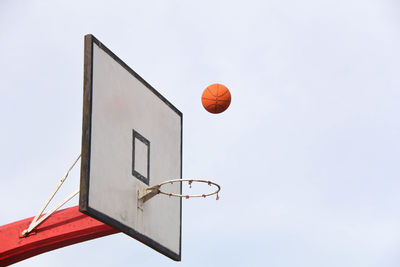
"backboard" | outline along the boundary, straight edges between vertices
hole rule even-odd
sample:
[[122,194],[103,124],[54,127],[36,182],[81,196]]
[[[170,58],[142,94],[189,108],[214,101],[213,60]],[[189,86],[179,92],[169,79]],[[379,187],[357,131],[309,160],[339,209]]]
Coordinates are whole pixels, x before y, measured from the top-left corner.
[[[181,198],[170,198],[164,195],[159,195],[141,205],[138,204],[138,191],[171,179],[182,178],[182,113],[111,51],[92,35],[86,35],[84,53],[84,90],[81,177],[79,207],[80,211],[115,228],[140,241],[163,254],[177,261],[181,260],[181,213],[182,207]],[[168,185],[168,192],[182,193],[181,183]]]

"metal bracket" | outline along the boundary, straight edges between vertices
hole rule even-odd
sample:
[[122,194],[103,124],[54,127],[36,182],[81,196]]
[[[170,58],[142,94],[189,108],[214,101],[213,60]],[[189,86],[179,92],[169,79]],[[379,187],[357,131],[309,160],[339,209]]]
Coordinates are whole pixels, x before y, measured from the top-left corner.
[[160,193],[160,189],[159,191],[160,185],[157,185],[152,187],[144,189],[138,191],[138,202],[141,202],[142,204],[150,199],[156,195]]
[[26,237],[37,227],[42,223],[52,214],[62,206],[76,195],[79,193],[79,189],[78,189],[72,193],[66,198],[57,205],[46,214],[44,216],[40,217],[43,213],[43,212],[46,208],[57,192],[64,182],[68,176],[68,175],[79,159],[80,159],[81,155],[80,154],[65,174],[60,180],[56,187],[42,207],[38,213],[34,218],[27,229],[25,229],[22,233],[23,236]]

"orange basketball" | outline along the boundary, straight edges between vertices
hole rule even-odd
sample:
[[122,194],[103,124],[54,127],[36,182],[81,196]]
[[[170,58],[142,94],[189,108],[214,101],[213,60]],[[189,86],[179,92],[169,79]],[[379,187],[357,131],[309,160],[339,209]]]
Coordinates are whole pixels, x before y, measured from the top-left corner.
[[226,110],[229,106],[231,102],[231,96],[230,92],[227,87],[221,84],[216,83],[209,86],[205,89],[202,95],[202,104],[203,106],[208,112],[216,114],[220,113]]

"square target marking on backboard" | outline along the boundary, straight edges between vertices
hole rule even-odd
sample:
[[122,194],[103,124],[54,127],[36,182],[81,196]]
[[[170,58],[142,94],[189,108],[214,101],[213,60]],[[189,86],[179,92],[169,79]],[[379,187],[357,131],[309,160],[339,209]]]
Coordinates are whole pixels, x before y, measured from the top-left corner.
[[132,175],[146,184],[149,185],[150,173],[150,142],[144,137],[134,130],[133,131],[132,154]]
[[[97,39],[92,35],[85,35],[84,89],[82,145],[81,179],[79,206],[80,211],[117,229],[138,240],[172,259],[179,261],[181,257],[181,243],[182,203],[181,198],[172,198],[162,195],[158,195],[145,203],[139,209],[138,202],[138,191],[154,186],[170,179],[182,179],[182,113],[157,91]],[[183,191],[181,183],[167,185],[170,192],[179,194]]]

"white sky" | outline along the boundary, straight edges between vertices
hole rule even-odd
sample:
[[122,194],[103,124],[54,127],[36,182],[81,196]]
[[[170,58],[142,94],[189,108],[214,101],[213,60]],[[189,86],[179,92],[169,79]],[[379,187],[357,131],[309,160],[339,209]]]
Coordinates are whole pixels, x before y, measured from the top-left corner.
[[[0,167],[1,175],[0,198],[0,226],[35,214],[79,152],[81,140],[83,65],[83,35],[92,33],[184,113],[184,176],[213,179],[223,186],[219,202],[212,199],[184,201],[182,263],[177,263],[121,233],[59,249],[21,262],[15,266],[242,266],[400,266],[399,162],[400,142],[400,74],[400,4],[393,0],[371,1],[367,0],[327,1],[311,0],[227,1],[20,1],[2,0],[0,4],[0,126]],[[201,107],[200,96],[205,87],[216,82],[224,83],[232,92],[232,105],[226,112],[217,116],[209,114]],[[74,190],[79,185],[79,167],[67,180],[57,200]],[[77,205],[77,199],[68,205]]]

